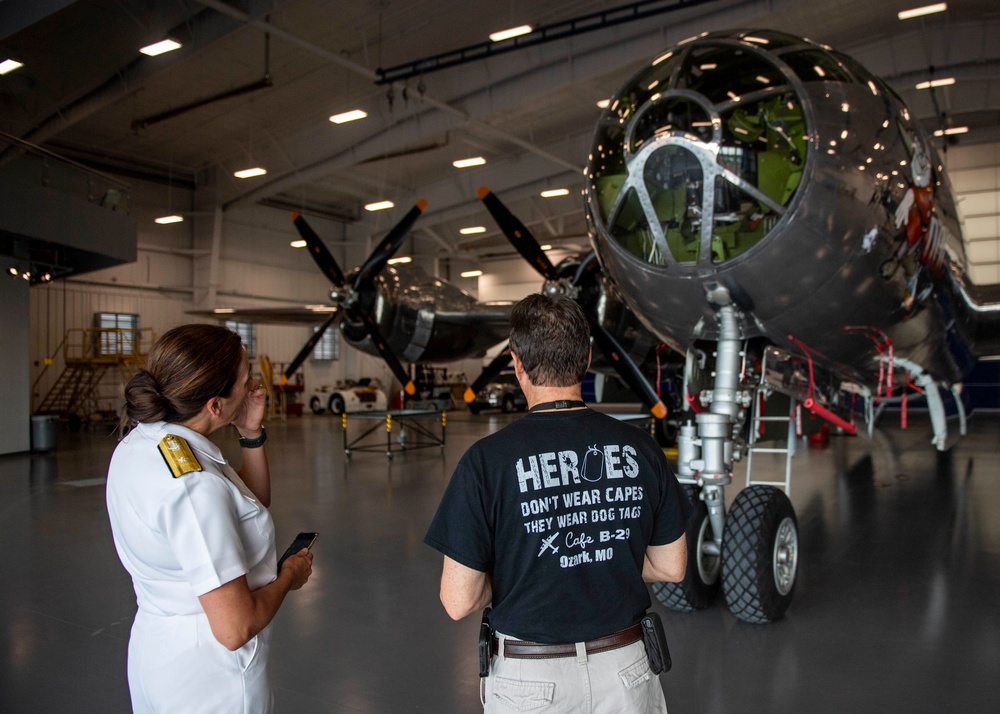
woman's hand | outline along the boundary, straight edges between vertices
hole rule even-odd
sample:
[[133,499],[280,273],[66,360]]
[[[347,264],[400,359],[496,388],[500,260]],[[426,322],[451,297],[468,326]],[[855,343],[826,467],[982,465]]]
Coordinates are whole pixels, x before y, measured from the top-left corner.
[[266,401],[266,391],[260,383],[254,380],[248,389],[244,400],[234,417],[232,423],[244,438],[255,438],[261,435],[261,427],[265,413]]
[[284,575],[286,571],[291,573],[291,579],[290,590],[296,590],[301,588],[308,580],[312,572],[313,555],[309,549],[304,548],[297,553],[285,559],[281,567],[281,574]]

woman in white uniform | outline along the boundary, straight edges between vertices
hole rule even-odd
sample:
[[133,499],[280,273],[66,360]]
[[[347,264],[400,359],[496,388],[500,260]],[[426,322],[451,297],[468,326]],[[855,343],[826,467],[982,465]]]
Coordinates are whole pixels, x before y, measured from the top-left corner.
[[[273,523],[267,508],[270,502],[270,476],[264,448],[265,391],[252,378],[239,335],[214,325],[187,325],[170,330],[151,348],[146,367],[127,384],[123,430],[129,430],[112,456],[107,485],[107,502],[116,549],[134,584],[138,606],[128,649],[128,678],[134,712],[231,712],[245,714],[271,711],[272,701],[267,669],[271,621],[287,593],[303,586],[311,574],[312,554],[306,549],[287,559],[277,574]],[[243,464],[237,473],[207,436],[231,423],[239,430]]]

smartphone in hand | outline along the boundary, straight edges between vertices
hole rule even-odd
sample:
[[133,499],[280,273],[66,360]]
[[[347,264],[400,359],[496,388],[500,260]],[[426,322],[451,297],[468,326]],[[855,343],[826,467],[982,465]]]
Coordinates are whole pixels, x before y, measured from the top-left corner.
[[292,544],[288,547],[277,563],[277,569],[279,573],[284,561],[289,557],[297,553],[304,548],[311,548],[315,541],[318,535],[316,532],[301,532],[296,537]]

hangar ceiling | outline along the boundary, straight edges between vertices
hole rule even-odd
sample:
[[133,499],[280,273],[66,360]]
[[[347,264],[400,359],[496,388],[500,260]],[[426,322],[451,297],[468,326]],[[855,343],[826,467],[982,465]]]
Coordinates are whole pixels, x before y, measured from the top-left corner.
[[[901,22],[896,12],[922,4],[913,0],[833,0],[823,3],[723,0],[644,2],[566,0],[471,3],[461,0],[6,0],[0,4],[0,59],[15,58],[25,66],[0,77],[0,130],[8,136],[3,148],[15,137],[99,169],[181,186],[209,187],[226,210],[257,203],[334,217],[374,234],[389,224],[384,216],[363,210],[364,204],[387,198],[397,205],[388,216],[393,222],[421,197],[430,205],[415,229],[419,254],[487,257],[509,250],[475,195],[479,186],[488,185],[546,242],[585,244],[581,176],[601,100],[611,95],[639,66],[667,47],[700,32],[737,27],[779,29],[828,44],[851,55],[889,81],[928,128],[968,125],[970,132],[948,140],[965,144],[1000,140],[1000,46],[1000,12],[994,0],[951,0],[946,12]],[[518,25],[566,27],[570,20],[617,8],[647,16],[384,84],[378,71],[486,43],[488,33]],[[153,58],[140,55],[137,49],[166,37],[181,41],[183,48]],[[328,117],[354,108],[368,112],[364,120],[336,125]],[[917,82],[953,76],[957,83],[931,91],[915,89]],[[232,173],[251,164],[267,168],[265,176],[239,180]],[[453,160],[484,156],[485,166],[454,169]],[[542,189],[568,187],[568,197],[541,199]],[[461,227],[485,225],[486,234],[462,236]]]

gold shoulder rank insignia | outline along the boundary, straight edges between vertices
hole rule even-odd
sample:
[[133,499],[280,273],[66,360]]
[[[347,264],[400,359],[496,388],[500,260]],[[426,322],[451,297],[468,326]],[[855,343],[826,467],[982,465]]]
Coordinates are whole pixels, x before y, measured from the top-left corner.
[[192,472],[198,472],[203,470],[186,440],[179,436],[168,434],[157,444],[160,452],[171,471],[174,479]]

